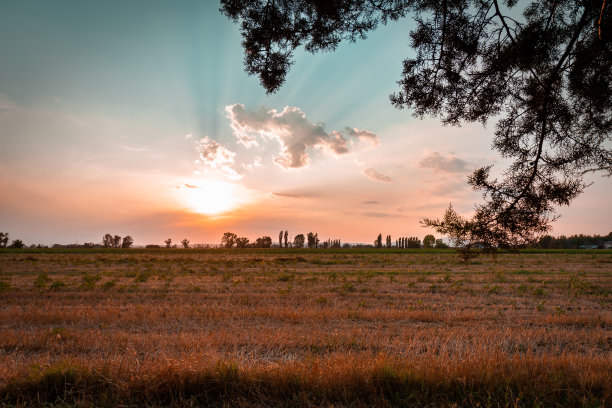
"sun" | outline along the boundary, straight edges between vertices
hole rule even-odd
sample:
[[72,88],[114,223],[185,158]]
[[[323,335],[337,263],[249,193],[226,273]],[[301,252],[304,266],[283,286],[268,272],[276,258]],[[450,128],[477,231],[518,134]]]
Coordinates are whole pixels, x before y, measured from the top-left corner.
[[218,215],[229,211],[235,208],[239,203],[235,185],[230,183],[212,180],[199,181],[196,185],[185,184],[185,188],[181,189],[185,196],[186,205],[195,212],[210,215]]

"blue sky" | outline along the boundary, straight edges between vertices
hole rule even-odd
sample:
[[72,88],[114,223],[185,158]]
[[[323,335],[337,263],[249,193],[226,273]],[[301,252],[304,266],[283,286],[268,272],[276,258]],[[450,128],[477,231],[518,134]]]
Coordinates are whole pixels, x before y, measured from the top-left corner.
[[[408,111],[395,110],[387,100],[401,74],[401,61],[409,55],[410,20],[394,22],[371,33],[366,41],[343,44],[334,52],[314,55],[298,51],[285,85],[275,95],[266,95],[257,78],[244,74],[239,29],[219,13],[216,1],[160,2],[4,1],[0,18],[0,186],[5,193],[0,206],[0,228],[29,243],[100,241],[102,233],[132,234],[138,244],[188,237],[194,242],[217,242],[225,230],[252,238],[263,235],[275,236],[283,228],[299,234],[317,230],[320,236],[352,242],[371,242],[378,233],[422,236],[429,232],[419,227],[419,219],[439,216],[450,201],[462,212],[468,213],[479,197],[464,182],[473,168],[486,163],[503,164],[490,148],[491,130],[471,123],[460,128],[441,127],[436,118],[414,119]],[[555,233],[608,233],[612,226],[603,224],[612,197],[610,179],[594,178],[596,182],[555,225]],[[283,158],[296,158],[295,147],[305,146],[306,160],[297,167],[282,167]],[[271,133],[284,126],[297,135],[316,129],[317,137],[297,140],[293,134],[282,136]],[[245,134],[257,135],[257,145],[241,144],[237,128],[240,124]],[[249,120],[241,123],[226,110],[239,105]],[[225,163],[203,155],[228,151]],[[375,141],[347,131],[346,127],[377,136]]]

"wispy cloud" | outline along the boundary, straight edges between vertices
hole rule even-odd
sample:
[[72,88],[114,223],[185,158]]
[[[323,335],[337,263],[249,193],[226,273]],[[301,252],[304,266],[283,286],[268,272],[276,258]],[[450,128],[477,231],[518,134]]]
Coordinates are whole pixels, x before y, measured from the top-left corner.
[[365,205],[375,205],[380,203],[378,201],[370,200],[368,201],[364,201],[360,204]]
[[428,168],[436,172],[457,173],[466,172],[469,168],[469,164],[468,162],[453,155],[444,156],[438,152],[434,152],[429,154],[419,161],[419,167],[424,168]]
[[373,180],[383,182],[392,182],[392,179],[388,176],[372,168],[367,168],[362,171],[364,175]]
[[200,160],[205,167],[218,170],[229,178],[234,180],[241,179],[242,175],[238,173],[234,167],[236,153],[221,145],[208,137],[204,137],[204,138],[196,142],[196,148],[200,156]]
[[367,212],[360,214],[363,216],[373,218],[382,218],[391,217],[392,215],[386,213],[376,212]]
[[66,114],[62,116],[69,121],[77,125],[82,127],[86,125],[87,124],[86,121],[72,115],[68,115]]
[[316,191],[302,190],[289,190],[291,191],[276,192],[272,193],[274,196],[290,198],[310,198],[319,197],[321,196],[320,192]]
[[274,158],[275,164],[284,169],[306,167],[310,161],[310,149],[317,149],[336,156],[348,153],[353,146],[352,140],[366,141],[375,146],[380,144],[378,135],[370,131],[347,127],[340,131],[326,132],[323,124],[310,122],[299,108],[286,106],[281,113],[274,109],[268,110],[261,108],[254,110],[248,110],[241,104],[227,105],[225,110],[234,134],[240,143],[247,147],[259,145],[258,137],[264,141],[275,140],[280,144],[280,155]]
[[305,196],[301,194],[290,193],[274,192],[273,195],[275,196],[289,198],[302,198]]
[[132,152],[150,152],[151,150],[152,149],[142,146],[138,147],[123,145],[117,145],[117,147],[123,150],[129,151]]
[[444,179],[446,180],[441,180],[430,185],[427,190],[429,194],[436,196],[443,196],[448,197],[449,195],[461,193],[467,193],[471,191],[471,190],[465,180],[461,179]]

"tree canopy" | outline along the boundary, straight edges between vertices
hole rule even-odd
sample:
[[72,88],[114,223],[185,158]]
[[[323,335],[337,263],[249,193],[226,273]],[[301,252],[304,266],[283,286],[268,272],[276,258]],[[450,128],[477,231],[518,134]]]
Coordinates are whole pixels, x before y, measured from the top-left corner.
[[[585,189],[585,173],[597,171],[612,175],[612,152],[610,148],[612,125],[612,53],[609,0],[516,1],[510,0],[221,0],[221,12],[240,25],[245,53],[245,69],[249,74],[258,75],[266,92],[275,92],[280,88],[292,63],[292,54],[299,46],[312,53],[335,49],[342,40],[356,41],[381,24],[411,15],[416,23],[409,40],[417,55],[404,60],[398,91],[390,96],[391,104],[400,109],[409,107],[417,118],[429,115],[439,117],[443,124],[458,125],[464,122],[485,122],[496,119],[492,147],[511,163],[503,171],[493,171],[491,165],[476,169],[467,182],[483,194],[484,201],[476,205],[474,216],[460,226],[470,230],[469,239],[489,246],[502,247],[522,246],[549,230],[557,206],[567,205]],[[425,219],[424,224],[442,232],[450,227],[444,220]]]

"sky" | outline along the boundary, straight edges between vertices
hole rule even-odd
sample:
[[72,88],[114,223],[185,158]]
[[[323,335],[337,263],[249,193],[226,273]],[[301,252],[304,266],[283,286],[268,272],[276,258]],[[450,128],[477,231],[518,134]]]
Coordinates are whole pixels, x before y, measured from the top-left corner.
[[[415,119],[408,110],[395,110],[388,97],[397,89],[402,60],[413,54],[409,46],[410,19],[393,22],[370,33],[366,40],[343,44],[334,52],[313,55],[299,50],[284,86],[275,94],[267,95],[256,77],[245,74],[239,28],[221,14],[215,1],[23,1],[3,0],[0,25],[0,229],[28,244],[101,242],[103,234],[131,235],[138,245],[188,238],[192,243],[217,243],[227,230],[252,239],[269,234],[275,242],[281,229],[293,235],[313,231],[322,239],[370,243],[379,235],[419,236],[435,232],[421,228],[420,219],[440,217],[451,202],[460,213],[468,215],[481,197],[466,184],[467,176],[477,167],[490,163],[502,170],[503,162],[491,148],[493,125],[464,124],[460,127],[443,127],[437,118]],[[553,234],[606,234],[612,230],[609,213],[612,196],[612,179],[589,175],[593,185],[569,207],[559,209],[560,218],[554,225]]]

